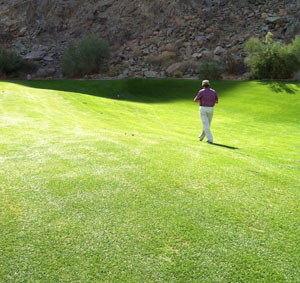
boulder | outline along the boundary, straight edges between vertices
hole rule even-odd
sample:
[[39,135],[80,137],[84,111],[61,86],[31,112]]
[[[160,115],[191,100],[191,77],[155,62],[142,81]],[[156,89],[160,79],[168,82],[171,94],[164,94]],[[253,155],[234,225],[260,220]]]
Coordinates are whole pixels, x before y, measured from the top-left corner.
[[25,26],[23,27],[19,30],[18,35],[19,36],[21,37],[25,35],[27,31],[27,27]]
[[19,42],[16,42],[15,46],[15,50],[19,53],[17,54],[22,54],[26,53],[26,48],[24,44],[22,42],[18,41]]
[[178,62],[176,63],[175,63],[171,65],[167,68],[166,73],[169,75],[173,75],[174,72],[179,71],[182,65],[182,63]]
[[282,16],[287,16],[288,13],[286,9],[279,9],[279,15]]
[[158,72],[152,71],[145,71],[144,73],[144,77],[149,78],[154,78],[158,77],[159,73],[158,75]]
[[189,57],[192,55],[193,51],[191,47],[192,46],[188,46],[186,49],[186,55]]
[[54,61],[53,57],[49,55],[46,56],[42,58],[44,59],[42,60],[50,62]]
[[201,56],[205,59],[211,59],[213,55],[212,56],[212,52],[208,50],[204,50],[201,54]]
[[22,58],[26,60],[38,61],[43,59],[45,55],[45,52],[41,51],[34,51],[32,52],[31,52],[27,54]]
[[286,17],[273,16],[265,18],[265,22],[268,24],[282,24],[287,22],[287,21]]
[[118,79],[124,79],[128,78],[128,75],[124,74],[120,74],[118,77]]
[[112,6],[113,2],[113,0],[109,0],[107,1],[101,1],[103,2],[97,9],[97,11],[102,13],[106,11],[108,8]]
[[227,53],[227,50],[221,47],[222,46],[217,46],[214,52],[214,54],[219,56],[223,55]]
[[194,58],[199,59],[202,57],[202,54],[200,53],[195,53],[191,56]]
[[9,25],[9,31],[11,32],[15,32],[22,29],[23,27],[24,29],[25,22],[22,20],[14,20],[10,22]]

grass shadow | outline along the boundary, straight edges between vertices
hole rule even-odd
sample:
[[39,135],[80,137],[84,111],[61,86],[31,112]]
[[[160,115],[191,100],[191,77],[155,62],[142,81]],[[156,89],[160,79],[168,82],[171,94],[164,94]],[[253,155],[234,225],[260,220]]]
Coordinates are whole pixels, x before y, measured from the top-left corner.
[[300,83],[298,82],[280,81],[262,81],[261,83],[268,86],[269,87],[276,93],[280,93],[295,94],[297,93],[297,91],[291,87],[291,83],[298,88],[300,87]]
[[217,143],[213,143],[210,145],[213,145],[225,148],[235,150],[240,149],[236,147],[235,147],[222,144]]
[[[84,94],[99,97],[111,99],[118,99],[131,102],[150,103],[167,103],[173,101],[184,100],[193,102],[193,100],[201,87],[201,80],[170,79],[136,79],[114,80],[42,80],[24,81],[26,80],[7,81],[7,82],[21,85],[32,88],[45,89]],[[221,96],[227,93],[241,82],[227,81],[213,81],[212,86]]]

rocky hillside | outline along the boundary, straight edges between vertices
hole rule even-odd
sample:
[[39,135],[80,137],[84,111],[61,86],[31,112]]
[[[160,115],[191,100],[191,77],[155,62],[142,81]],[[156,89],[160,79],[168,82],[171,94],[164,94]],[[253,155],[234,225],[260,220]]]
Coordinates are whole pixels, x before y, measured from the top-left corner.
[[27,60],[34,61],[40,68],[35,76],[60,76],[61,72],[59,62],[60,57],[65,47],[86,35],[94,35],[108,40],[111,46],[110,75],[157,77],[171,75],[176,71],[180,71],[187,76],[193,75],[195,65],[204,58],[212,58],[225,61],[230,56],[243,59],[245,42],[252,36],[263,38],[269,30],[276,38],[287,42],[300,32],[300,0],[171,0],[39,0],[0,0],[0,48],[14,50]]

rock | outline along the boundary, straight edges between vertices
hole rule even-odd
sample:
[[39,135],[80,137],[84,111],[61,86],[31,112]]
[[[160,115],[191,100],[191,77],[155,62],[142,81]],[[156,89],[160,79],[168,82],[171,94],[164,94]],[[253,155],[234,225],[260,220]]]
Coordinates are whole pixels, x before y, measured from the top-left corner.
[[97,22],[101,24],[105,24],[107,22],[108,18],[104,16],[100,16],[96,18]]
[[242,74],[243,79],[249,79],[250,75],[250,72],[247,72]]
[[37,61],[42,60],[45,54],[44,52],[40,51],[34,51],[32,52],[31,52],[27,54],[23,57],[23,59],[28,60]]
[[217,55],[214,55],[213,58],[214,61],[222,63],[221,62],[222,59],[221,56]]
[[150,50],[147,48],[146,48],[142,50],[142,53],[144,56],[150,54]]
[[120,74],[118,77],[118,79],[124,79],[128,78],[128,76],[124,74]]
[[272,16],[273,17],[269,17],[265,18],[265,22],[268,24],[281,24],[287,22],[287,21],[286,17],[282,17]]
[[208,60],[212,58],[212,56],[213,56],[211,51],[207,50],[206,50],[202,52],[201,55],[203,58]]
[[42,60],[50,62],[54,61],[53,57],[48,55],[42,58],[44,59]]
[[191,56],[194,58],[199,59],[202,57],[202,54],[200,53],[195,53]]
[[186,55],[189,57],[192,55],[193,51],[191,47],[192,46],[188,46],[186,49]]
[[20,30],[24,27],[25,23],[23,20],[14,20],[10,22],[9,26],[9,30],[10,32],[14,32],[18,30]]
[[10,33],[0,33],[0,40],[3,42],[9,42],[13,40],[14,38],[14,36]]
[[216,38],[215,37],[214,33],[212,33],[208,35],[207,34],[206,39],[208,41],[212,41]]
[[93,22],[95,19],[95,14],[91,11],[85,15],[85,21],[88,21]]
[[154,78],[158,77],[158,72],[152,71],[145,71],[144,74],[145,77],[148,78]]
[[212,33],[213,31],[213,29],[211,28],[206,28],[205,31],[205,33]]
[[101,2],[105,2],[99,6],[97,10],[98,11],[102,13],[106,11],[108,8],[112,6],[113,2],[113,0],[109,0],[107,1],[103,1]]
[[183,45],[184,47],[188,47],[191,46],[192,43],[190,42],[184,42]]
[[56,69],[54,68],[41,68],[37,71],[36,76],[39,77],[49,77],[53,76],[56,72]]
[[227,50],[223,48],[220,46],[216,47],[216,48],[214,52],[214,54],[220,56],[227,53]]
[[287,10],[283,9],[279,9],[279,15],[282,16],[287,16],[288,12],[287,14]]
[[58,4],[62,7],[65,8],[71,8],[76,7],[79,3],[77,1],[73,0],[60,0]]
[[25,35],[27,31],[27,27],[25,27],[27,26],[23,27],[19,30],[18,35],[18,36],[22,36],[21,37]]
[[[299,27],[299,16],[300,0],[275,1],[257,0],[211,0],[153,1],[141,0],[137,1],[127,0],[120,1],[112,0],[91,1],[68,0],[0,0],[0,40],[1,48],[14,51],[30,60],[35,60],[40,64],[55,66],[57,71],[60,71],[60,59],[64,50],[68,45],[77,43],[79,39],[89,34],[108,40],[112,51],[109,64],[120,64],[134,76],[144,76],[143,68],[153,71],[165,70],[174,66],[174,62],[192,59],[196,62],[200,59],[210,59],[214,56],[218,56],[223,59],[224,49],[240,55],[245,45],[245,35],[240,40],[239,35],[248,34],[252,37],[263,38],[268,30],[274,33],[274,40],[282,39],[288,43],[295,35],[300,34]],[[150,66],[147,60],[151,56],[161,58],[158,64]],[[176,52],[173,54],[162,54],[163,51]],[[16,46],[19,41],[23,46]],[[182,67],[180,71],[184,73]]]
[[177,62],[179,63],[175,63],[171,65],[167,68],[166,73],[169,75],[173,75],[174,72],[179,71],[182,64],[183,63]]
[[20,54],[24,54],[26,52],[26,48],[24,44],[20,42],[17,42],[15,45],[15,47],[16,51]]
[[294,23],[288,24],[285,32],[285,36],[292,37],[296,34],[299,33],[300,33],[300,23],[298,22]]
[[211,9],[212,5],[212,0],[205,0],[206,8],[207,8]]
[[136,64],[136,61],[132,58],[128,60],[128,65],[133,66]]

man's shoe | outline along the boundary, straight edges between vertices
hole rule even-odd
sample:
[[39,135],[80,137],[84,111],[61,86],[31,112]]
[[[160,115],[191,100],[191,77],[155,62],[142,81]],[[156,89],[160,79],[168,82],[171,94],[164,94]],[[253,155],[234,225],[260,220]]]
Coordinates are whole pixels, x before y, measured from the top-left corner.
[[206,141],[206,143],[212,144],[214,143],[210,141]]

